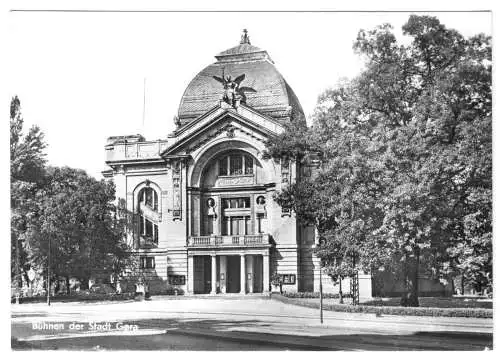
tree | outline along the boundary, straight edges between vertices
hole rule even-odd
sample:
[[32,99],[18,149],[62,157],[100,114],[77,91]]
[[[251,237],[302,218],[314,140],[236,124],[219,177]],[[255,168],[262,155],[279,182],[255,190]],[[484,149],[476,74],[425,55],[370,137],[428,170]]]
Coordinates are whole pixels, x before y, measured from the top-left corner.
[[32,126],[26,135],[23,134],[23,118],[21,112],[21,104],[19,99],[16,95],[11,101],[10,110],[10,163],[11,185],[11,274],[18,289],[22,287],[22,276],[29,269],[30,264],[27,260],[26,236],[31,219],[36,216],[36,201],[35,192],[43,185],[44,177],[45,155],[44,150],[46,146],[43,134],[37,126]]
[[[320,233],[328,240],[318,253],[334,273],[345,273],[343,266],[348,256],[363,267],[396,269],[404,280],[405,289],[402,305],[418,306],[418,275],[423,272],[444,280],[458,273],[476,282],[491,286],[491,46],[489,38],[481,35],[466,39],[456,31],[448,29],[434,17],[411,15],[402,32],[413,41],[407,45],[399,45],[390,25],[382,25],[371,31],[360,31],[354,45],[355,51],[365,59],[365,69],[353,80],[340,82],[335,89],[328,90],[320,96],[308,138],[320,148],[322,167],[316,177],[305,179],[278,196],[278,204],[292,205],[298,217],[316,219]],[[289,132],[287,141],[275,140],[277,147],[282,141],[290,149],[292,142],[303,143],[303,137],[295,137]]]
[[[354,127],[337,116],[332,116],[332,111],[328,106],[329,98],[343,95],[332,91],[320,97],[318,106],[316,110],[314,126],[310,129],[294,128],[293,123],[289,130],[268,145],[275,157],[284,156],[292,157],[302,166],[308,166],[313,159],[322,164],[308,177],[302,177],[294,184],[277,195],[275,199],[279,205],[291,207],[296,213],[299,221],[305,226],[313,226],[317,229],[319,236],[326,239],[322,244],[318,243],[316,253],[321,261],[321,265],[333,280],[341,285],[343,278],[355,276],[359,270],[368,269],[367,253],[361,244],[366,234],[373,226],[375,222],[374,212],[370,204],[373,200],[373,192],[376,188],[371,177],[372,172],[364,170],[367,165],[365,154],[366,137],[351,132]],[[343,106],[344,111],[349,111],[349,107]],[[340,126],[344,132],[337,132]]]
[[[354,48],[368,58],[366,71],[360,76],[358,90],[364,100],[361,104],[362,115],[376,117],[379,130],[372,141],[387,148],[380,159],[387,177],[391,177],[380,203],[384,212],[384,221],[377,234],[390,243],[390,250],[400,261],[407,291],[402,300],[403,304],[418,305],[418,277],[421,263],[425,263],[426,271],[439,277],[444,277],[465,263],[456,256],[455,247],[470,246],[471,237],[466,234],[464,223],[469,216],[470,193],[478,192],[486,198],[481,216],[486,217],[491,210],[491,41],[482,35],[467,40],[454,30],[446,29],[436,18],[412,16],[403,28],[403,33],[414,38],[409,46],[398,46],[387,25],[369,33],[361,31]],[[480,251],[486,258],[491,257],[491,248],[484,241]],[[465,151],[472,141],[475,154]],[[481,129],[481,134],[471,131],[472,127]],[[482,231],[491,229],[488,223]],[[482,263],[488,267],[488,259]]]
[[124,234],[130,224],[126,222],[126,217],[116,214],[120,210],[114,206],[115,187],[111,182],[99,181],[87,175],[84,171],[68,168],[47,167],[44,150],[46,146],[42,133],[38,127],[34,126],[24,135],[22,118],[19,98],[13,97],[10,108],[11,152],[11,274],[17,288],[21,288],[23,273],[27,280],[27,271],[31,268],[47,270],[50,239],[52,260],[50,271],[53,277],[65,278],[69,288],[69,277],[78,277],[85,286],[92,275],[118,273],[129,264],[130,251],[124,240]]
[[130,252],[124,241],[125,223],[115,215],[117,210],[113,204],[115,191],[113,183],[104,181],[98,181],[87,175],[84,171],[65,167],[61,168],[49,167],[47,171],[47,185],[44,189],[39,201],[40,215],[31,237],[31,245],[34,250],[34,261],[41,265],[47,262],[49,239],[52,245],[51,256],[58,259],[52,262],[51,271],[55,277],[65,278],[69,285],[69,277],[79,278],[84,287],[92,276],[115,274],[120,273],[126,264]]

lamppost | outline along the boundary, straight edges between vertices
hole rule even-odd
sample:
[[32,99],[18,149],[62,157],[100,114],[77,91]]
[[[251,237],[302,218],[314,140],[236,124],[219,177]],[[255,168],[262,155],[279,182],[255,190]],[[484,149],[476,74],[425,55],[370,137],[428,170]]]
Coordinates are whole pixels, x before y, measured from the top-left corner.
[[[320,323],[323,324],[323,295],[322,276],[322,262],[320,257],[319,264],[319,282],[320,280],[319,287],[320,307]],[[325,238],[320,236],[318,238],[318,244],[320,248],[325,242]]]
[[48,255],[47,274],[47,304],[49,307],[51,303],[50,292],[50,278],[51,258],[51,238],[49,235],[48,242]]
[[320,323],[323,324],[323,302],[322,283],[322,275],[321,258],[320,261],[319,269],[320,275],[319,274],[320,281],[319,288],[320,294]]

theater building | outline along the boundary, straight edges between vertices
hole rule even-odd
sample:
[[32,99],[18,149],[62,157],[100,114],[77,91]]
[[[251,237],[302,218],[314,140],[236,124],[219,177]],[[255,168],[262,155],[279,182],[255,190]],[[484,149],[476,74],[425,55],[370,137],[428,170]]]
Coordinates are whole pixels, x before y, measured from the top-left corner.
[[[147,141],[140,135],[110,137],[105,147],[107,169],[103,174],[114,181],[119,204],[126,208],[134,223],[129,239],[137,259],[138,266],[130,272],[129,277],[140,275],[148,282],[153,293],[175,288],[191,294],[266,293],[271,290],[270,277],[276,273],[283,277],[285,291],[319,291],[319,263],[313,252],[315,242],[313,230],[300,226],[293,212],[279,206],[272,196],[301,176],[309,174],[310,168],[302,167],[286,158],[275,160],[264,157],[266,139],[282,132],[289,121],[305,121],[304,113],[295,94],[278,70],[267,52],[251,44],[245,31],[238,45],[216,55],[214,63],[206,67],[193,78],[183,93],[175,120],[176,128],[165,140]],[[369,275],[360,275],[360,296],[371,296],[371,280]],[[325,290],[333,286],[326,277]]]

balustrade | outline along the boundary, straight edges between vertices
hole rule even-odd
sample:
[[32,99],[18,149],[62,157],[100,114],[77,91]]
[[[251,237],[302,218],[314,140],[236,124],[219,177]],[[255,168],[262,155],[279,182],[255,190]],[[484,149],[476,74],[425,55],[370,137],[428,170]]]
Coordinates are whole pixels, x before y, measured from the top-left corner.
[[218,247],[245,246],[266,245],[270,244],[269,234],[260,234],[258,235],[246,235],[224,236],[193,236],[189,238],[188,242],[188,246],[193,247]]
[[159,140],[157,141],[147,141],[127,143],[117,143],[106,145],[106,161],[114,161],[130,159],[149,159],[160,158],[160,154],[169,146],[166,140]]

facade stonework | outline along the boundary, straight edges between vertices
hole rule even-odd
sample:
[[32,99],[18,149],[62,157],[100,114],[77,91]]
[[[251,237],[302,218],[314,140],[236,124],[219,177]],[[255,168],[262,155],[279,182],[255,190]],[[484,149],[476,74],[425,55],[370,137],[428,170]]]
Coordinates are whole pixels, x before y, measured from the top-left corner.
[[[102,173],[114,181],[119,205],[126,209],[133,223],[128,239],[137,259],[137,267],[130,270],[129,278],[143,277],[149,284],[152,293],[175,289],[191,294],[266,293],[271,290],[270,277],[276,272],[284,278],[283,290],[290,291],[319,291],[319,263],[313,252],[315,241],[314,230],[300,226],[295,214],[289,208],[281,208],[273,199],[273,195],[295,181],[302,170],[297,163],[286,159],[276,160],[263,156],[267,139],[284,131],[284,125],[290,121],[306,121],[296,95],[277,70],[267,52],[251,45],[247,35],[239,45],[217,55],[217,61],[204,69],[191,81],[183,95],[175,121],[178,128],[164,140],[147,141],[140,135],[109,138],[106,147],[106,163],[110,169]],[[371,296],[371,280],[366,280],[363,295]],[[324,275],[324,289],[332,291],[332,282]]]

